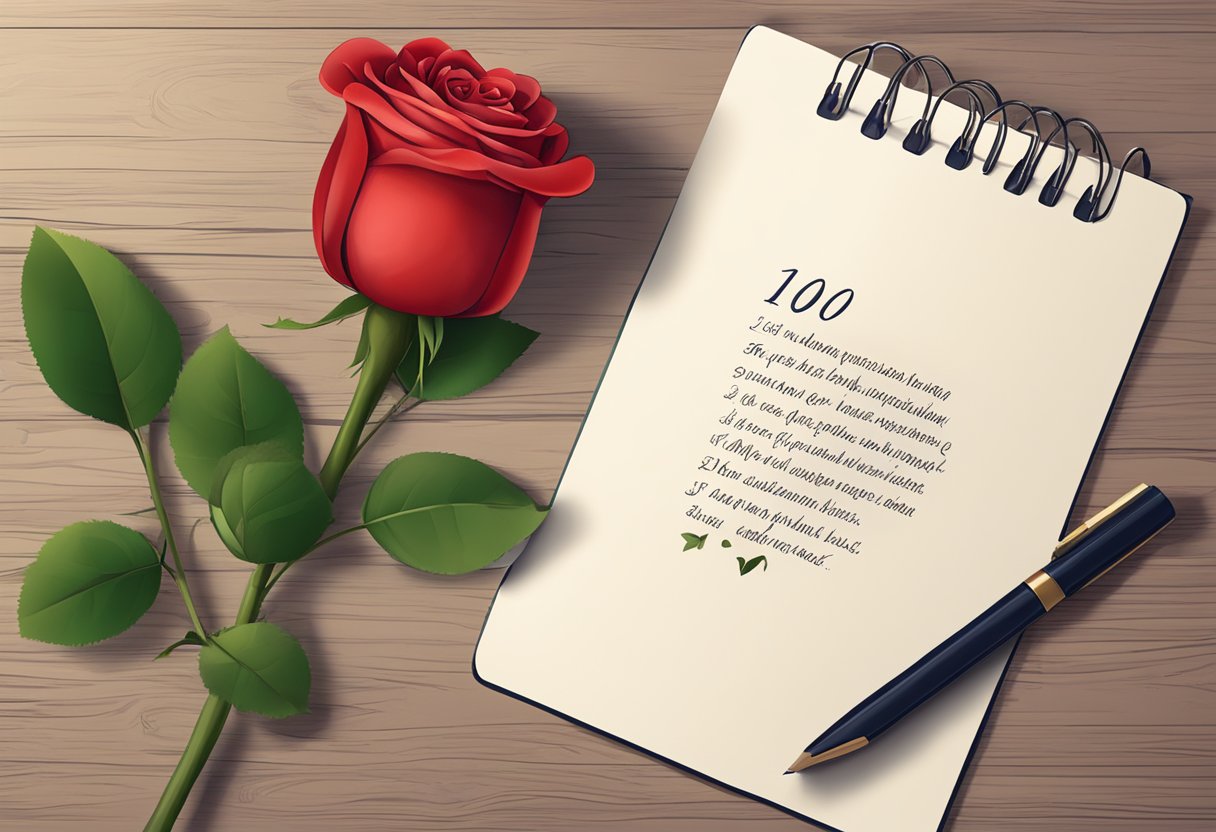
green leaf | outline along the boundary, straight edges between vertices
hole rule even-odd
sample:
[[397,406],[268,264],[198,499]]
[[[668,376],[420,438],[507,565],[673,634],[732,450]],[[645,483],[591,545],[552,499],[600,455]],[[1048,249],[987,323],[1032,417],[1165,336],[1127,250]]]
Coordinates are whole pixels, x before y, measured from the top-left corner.
[[210,496],[217,464],[226,455],[244,446],[274,441],[302,459],[303,449],[303,427],[300,414],[288,389],[260,363],[240,346],[225,327],[198,348],[186,363],[170,407],[169,435],[178,467],[192,489],[205,498]]
[[340,321],[357,314],[365,309],[371,303],[364,295],[353,294],[343,300],[321,318],[313,322],[298,322],[294,320],[280,317],[274,323],[264,325],[269,328],[293,330],[304,330],[316,328]]
[[308,658],[299,643],[281,628],[266,621],[234,626],[213,635],[199,653],[199,673],[207,689],[239,710],[275,717],[283,717],[306,712],[311,682]]
[[178,648],[186,645],[199,646],[205,645],[206,641],[196,632],[192,630],[187,632],[183,638],[171,644],[154,657],[154,661],[167,657]]
[[332,520],[331,503],[318,481],[295,454],[273,442],[235,450],[218,463],[210,502],[212,521],[221,539],[235,556],[248,562],[262,564],[292,561],[307,553],[321,536]]
[[744,557],[737,557],[739,572],[741,576],[747,574],[759,565],[763,564],[764,568],[763,571],[767,571],[767,560],[766,556],[761,555],[745,561]]
[[448,318],[439,334],[440,340],[434,345],[437,351],[422,373],[422,383],[419,385],[420,349],[426,349],[425,343],[413,342],[396,372],[403,387],[416,397],[425,400],[437,400],[458,398],[476,390],[497,378],[531,345],[539,333],[498,317]]
[[388,465],[372,485],[363,508],[363,520],[372,536],[392,557],[416,569],[439,574],[461,574],[487,566],[535,530],[548,510],[539,507],[517,486],[481,462],[454,454],[426,452],[402,456]]
[[108,521],[90,521],[72,524],[52,536],[43,546],[36,559],[26,570],[18,605],[19,630],[25,638],[63,645],[85,645],[117,635],[132,626],[153,604],[160,586],[162,566],[159,555],[147,539],[133,530]]
[[438,351],[444,338],[445,330],[445,319],[441,317],[418,315],[416,319],[419,336],[423,349],[424,363],[428,363]]
[[149,424],[170,399],[181,365],[181,341],[176,325],[158,299],[109,251],[82,239],[39,227],[35,229],[22,274],[21,299],[27,337],[45,380],[57,396],[76,411],[130,430]]
[[699,550],[703,548],[707,539],[708,534],[697,535],[693,533],[680,533],[684,541],[683,551],[688,551],[695,548]]
[[727,539],[723,539],[720,544],[722,548],[732,548],[732,543]]
[[354,368],[358,373],[358,369],[366,359],[370,349],[369,330],[369,324],[368,317],[365,316],[362,323],[360,335],[357,344],[355,353],[351,363],[347,369]]

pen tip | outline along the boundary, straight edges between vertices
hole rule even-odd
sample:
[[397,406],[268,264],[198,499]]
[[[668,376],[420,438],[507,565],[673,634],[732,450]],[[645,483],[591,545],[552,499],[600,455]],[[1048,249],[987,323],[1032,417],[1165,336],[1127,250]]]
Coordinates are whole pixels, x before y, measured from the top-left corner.
[[821,761],[807,751],[797,757],[783,774],[794,774],[816,764]]
[[785,774],[792,774],[823,762],[841,757],[863,747],[868,744],[868,737],[859,737],[831,748],[818,754],[813,754],[808,751],[801,753],[788,768]]

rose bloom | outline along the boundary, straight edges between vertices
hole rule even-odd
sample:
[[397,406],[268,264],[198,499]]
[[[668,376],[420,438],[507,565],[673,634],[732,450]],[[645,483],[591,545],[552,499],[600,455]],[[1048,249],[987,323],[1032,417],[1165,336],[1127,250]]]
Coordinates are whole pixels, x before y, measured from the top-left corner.
[[567,130],[555,121],[556,109],[535,79],[503,69],[485,69],[465,50],[455,50],[435,37],[411,41],[398,52],[373,39],[357,38],[340,45],[327,57],[320,71],[321,86],[345,102],[346,114],[321,170],[313,202],[313,235],[323,267],[334,279],[383,306],[402,312],[443,317],[485,316],[499,312],[515,294],[530,262],[542,209],[548,198],[573,196],[589,188],[595,175],[591,161],[583,156],[562,160],[568,145]]

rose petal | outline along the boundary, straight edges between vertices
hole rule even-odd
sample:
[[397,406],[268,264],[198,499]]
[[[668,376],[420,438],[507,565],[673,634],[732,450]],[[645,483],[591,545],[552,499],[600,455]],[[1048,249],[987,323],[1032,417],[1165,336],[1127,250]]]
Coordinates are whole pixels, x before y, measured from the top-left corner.
[[327,56],[319,72],[319,79],[322,86],[333,95],[340,97],[347,84],[360,82],[364,76],[365,65],[371,65],[373,73],[377,73],[381,76],[394,61],[396,54],[387,45],[370,38],[355,38],[342,43]]
[[[448,143],[443,141],[440,137],[403,117],[389,105],[387,101],[364,84],[352,84],[347,87],[342,96],[345,101],[370,115],[391,133],[404,140],[413,144],[426,147],[445,147]],[[387,149],[383,140],[375,151]]]
[[402,64],[400,59],[388,68],[382,81],[382,83],[393,89],[404,93],[413,94],[411,89],[403,76],[409,74]]
[[371,166],[392,165],[413,165],[440,172],[468,178],[498,181],[541,196],[550,197],[569,197],[583,192],[592,184],[594,177],[594,166],[588,157],[578,156],[543,167],[522,167],[498,160],[476,151],[462,148],[436,149],[413,147],[403,147],[386,151],[371,162]]
[[[406,136],[417,131],[417,127],[391,105],[369,87],[351,84],[348,88],[345,99],[355,104],[387,128]],[[539,164],[535,156],[505,144],[473,128],[454,112],[446,121],[476,139],[488,152],[515,161],[518,165],[533,166]],[[407,103],[415,100],[393,90],[394,95],[403,96],[400,103]],[[449,108],[446,112],[452,112]]]
[[551,164],[561,159],[567,151],[569,143],[569,134],[563,126],[555,125],[561,129],[544,137],[541,149],[536,155],[542,164]]
[[485,291],[475,304],[456,317],[474,317],[492,315],[502,310],[517,292],[527,271],[534,248],[542,209],[546,198],[525,192],[512,229],[489,284]]
[[527,116],[529,128],[539,130],[546,128],[554,122],[557,112],[556,106],[547,98],[542,96],[537,98],[531,107],[523,113]]
[[472,306],[485,292],[506,245],[524,195],[487,182],[449,176],[412,166],[374,166],[368,171],[346,235],[349,270],[359,284],[359,290],[378,303],[398,311],[441,316],[457,315]]
[[460,113],[472,117],[482,124],[500,127],[527,128],[527,118],[521,114],[500,108],[486,105],[474,100],[452,101],[450,105]]
[[453,104],[468,100],[476,91],[478,81],[465,70],[457,69],[445,71],[442,81],[438,86],[438,90],[444,99]]
[[518,128],[489,124],[457,110],[444,100],[433,90],[420,80],[408,74],[402,73],[401,78],[418,98],[440,111],[450,113],[465,126],[461,128],[481,136],[489,134],[506,138],[529,138],[535,136],[547,126],[535,129]]
[[514,84],[511,80],[501,77],[487,76],[479,81],[479,94],[488,101],[490,99],[500,100],[509,104],[517,91]]
[[[399,80],[405,85],[405,89],[411,92],[418,98],[433,106],[440,107],[446,106],[440,96],[424,82],[419,78],[403,70],[398,78],[393,78],[394,82]],[[398,89],[394,83],[393,88]]]
[[425,59],[433,59],[446,52],[450,51],[451,47],[439,38],[431,37],[413,40],[402,47],[398,56],[403,64],[407,64],[411,70],[416,70],[419,62]]
[[513,98],[513,104],[516,110],[522,111],[531,106],[541,94],[541,87],[538,81],[530,76],[515,73],[505,68],[495,68],[487,71],[487,75],[509,79],[514,84],[516,92]]
[[[368,75],[366,79],[398,113],[414,124],[423,132],[432,135],[428,140],[414,140],[418,133],[411,131],[401,137],[418,144],[435,147],[450,146],[476,146],[475,138],[455,125],[449,125],[428,112],[428,108],[420,102],[410,92],[394,89],[384,80]],[[359,96],[360,101],[371,100]]]
[[423,129],[431,132],[444,140],[446,146],[477,148],[480,144],[475,136],[448,123],[433,112],[429,105],[412,98],[406,99],[390,97],[388,101],[399,114],[413,122]]
[[314,241],[323,266],[332,277],[347,286],[354,286],[343,262],[342,249],[347,223],[367,167],[367,143],[362,114],[359,109],[348,104],[344,120],[323,164],[314,195],[313,212]]
[[469,73],[473,78],[481,78],[486,74],[484,69],[467,50],[458,50],[450,49],[436,58],[434,68],[430,71],[436,75],[446,69],[462,70]]

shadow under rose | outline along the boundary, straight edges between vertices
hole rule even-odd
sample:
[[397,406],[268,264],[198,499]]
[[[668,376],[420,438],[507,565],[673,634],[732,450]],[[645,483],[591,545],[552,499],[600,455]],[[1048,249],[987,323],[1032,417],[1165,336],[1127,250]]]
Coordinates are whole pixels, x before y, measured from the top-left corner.
[[684,177],[684,168],[664,165],[664,155],[640,145],[628,125],[604,115],[603,106],[591,96],[558,96],[559,120],[571,133],[571,153],[588,155],[596,164],[596,181],[586,193],[570,199],[551,199],[545,207],[533,260],[527,276],[506,314],[527,324],[531,318],[543,336],[532,349],[543,348],[544,336],[561,317],[578,321],[592,316],[612,319],[614,332],[641,280]]

